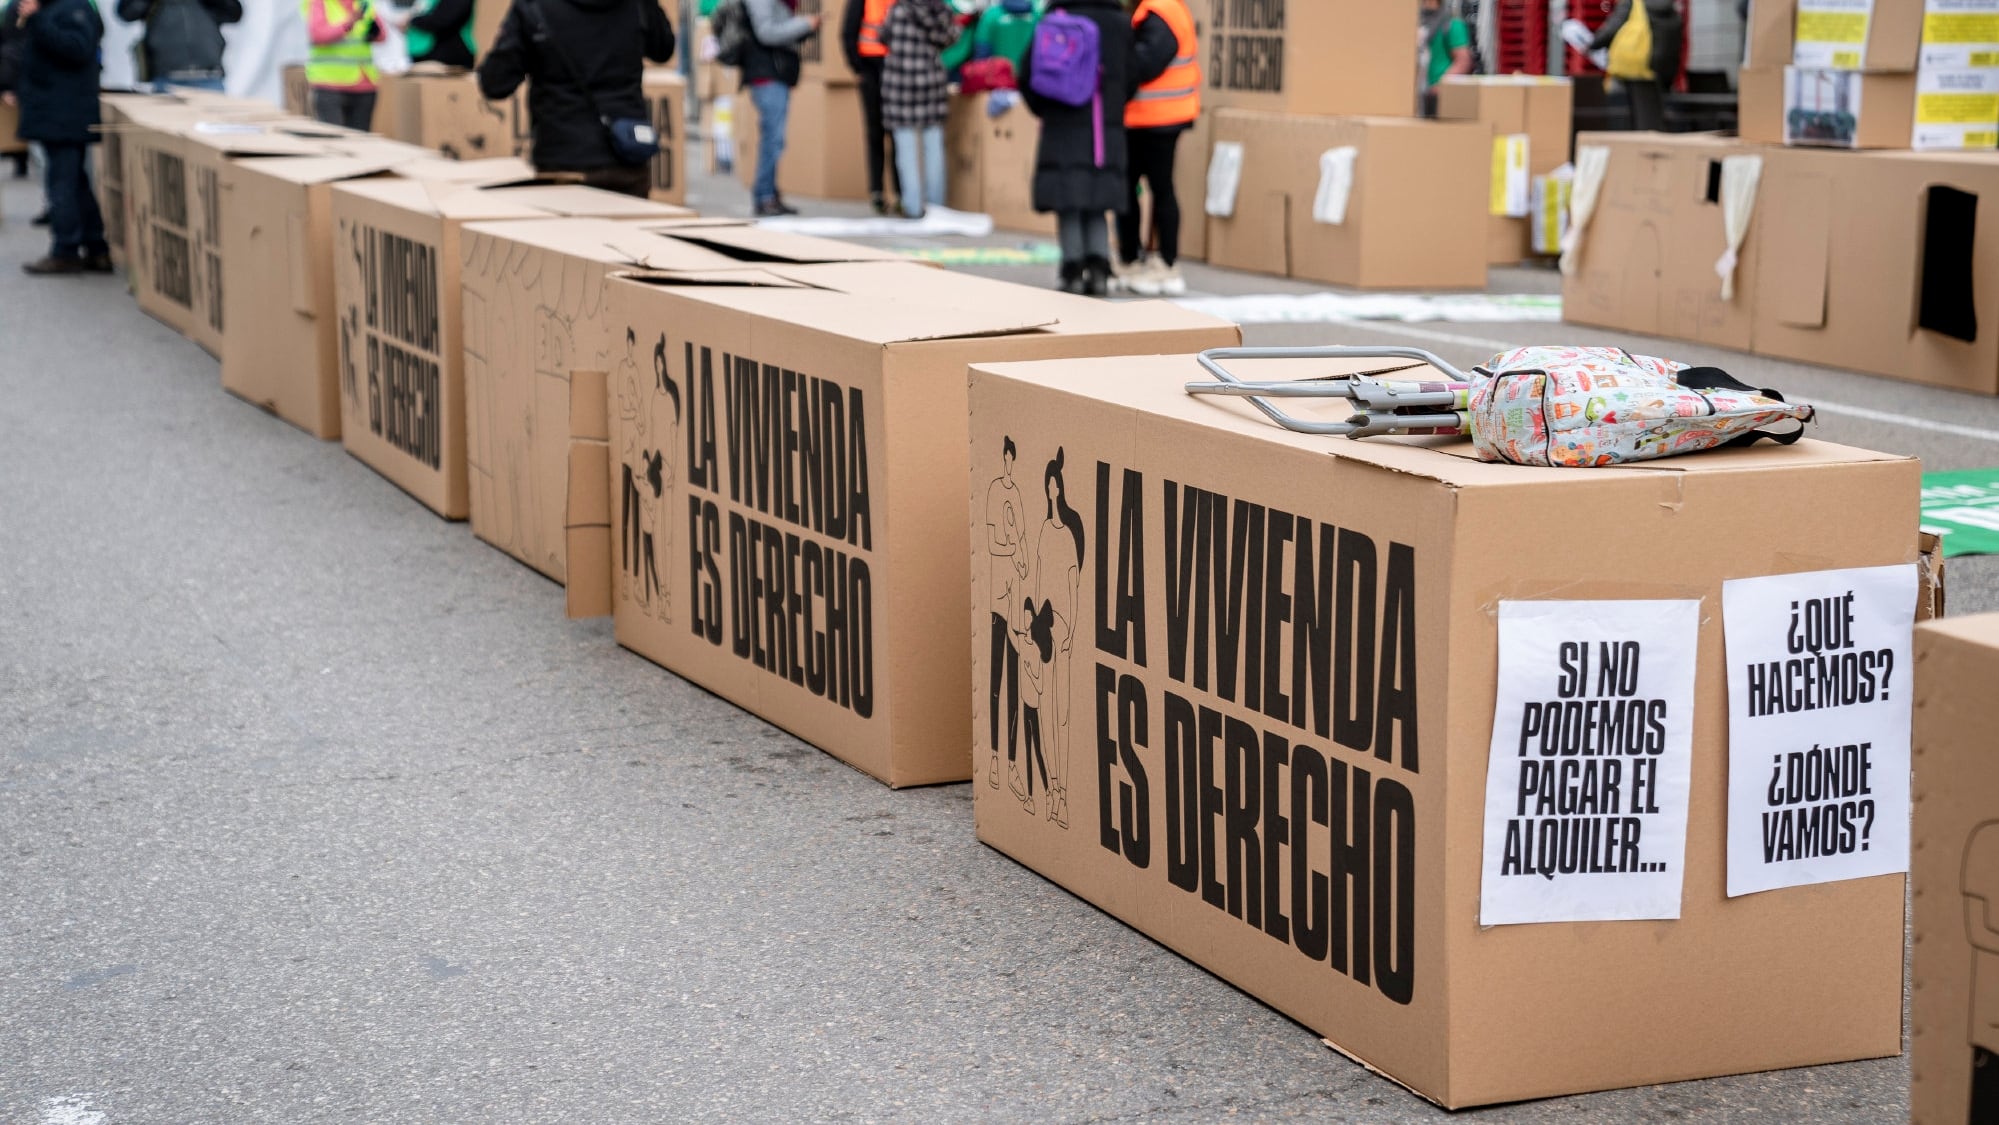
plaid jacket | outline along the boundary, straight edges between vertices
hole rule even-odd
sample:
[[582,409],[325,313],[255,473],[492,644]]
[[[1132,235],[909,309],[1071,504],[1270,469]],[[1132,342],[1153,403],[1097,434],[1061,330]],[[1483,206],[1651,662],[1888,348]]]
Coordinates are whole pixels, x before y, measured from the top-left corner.
[[887,128],[921,128],[943,124],[949,112],[948,76],[940,60],[941,52],[957,38],[956,20],[943,0],[899,0],[891,10],[884,36],[889,51],[883,70],[883,120]]

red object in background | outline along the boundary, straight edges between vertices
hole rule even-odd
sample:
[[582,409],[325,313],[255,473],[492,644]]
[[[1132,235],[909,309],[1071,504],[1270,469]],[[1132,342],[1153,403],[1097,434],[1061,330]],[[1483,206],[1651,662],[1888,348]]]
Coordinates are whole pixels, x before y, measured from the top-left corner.
[[1538,75],[1547,73],[1547,25],[1548,5],[1545,0],[1496,0],[1493,10],[1495,41],[1489,69],[1496,74],[1520,73]]
[[[1582,20],[1592,31],[1600,29],[1615,8],[1617,0],[1567,0],[1570,18]],[[1681,50],[1682,70],[1673,83],[1673,88],[1683,90],[1685,86],[1684,62],[1689,42],[1691,19],[1689,0],[1677,0],[1676,5],[1681,14],[1682,38]],[[1583,75],[1598,75],[1604,73],[1574,48],[1564,47],[1566,63],[1565,73],[1572,76]]]

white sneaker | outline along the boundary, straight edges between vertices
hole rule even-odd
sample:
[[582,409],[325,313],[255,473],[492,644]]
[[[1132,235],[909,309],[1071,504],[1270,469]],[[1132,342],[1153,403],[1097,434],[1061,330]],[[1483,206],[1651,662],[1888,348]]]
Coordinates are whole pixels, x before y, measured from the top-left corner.
[[1128,277],[1128,290],[1134,294],[1145,297],[1157,297],[1161,295],[1162,279],[1166,272],[1163,264],[1155,257],[1148,257],[1141,262],[1139,271]]
[[1108,282],[1109,292],[1114,294],[1128,292],[1133,279],[1144,272],[1147,266],[1147,260],[1143,258],[1131,263],[1125,263],[1114,254],[1111,259],[1111,275]]
[[1161,264],[1152,275],[1158,285],[1158,295],[1175,298],[1184,296],[1187,292],[1187,284],[1177,265],[1167,266]]

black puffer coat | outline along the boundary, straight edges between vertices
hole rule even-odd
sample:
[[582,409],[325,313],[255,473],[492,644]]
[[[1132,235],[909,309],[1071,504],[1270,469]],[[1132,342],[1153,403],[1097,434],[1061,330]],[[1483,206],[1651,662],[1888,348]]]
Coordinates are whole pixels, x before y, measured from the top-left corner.
[[10,23],[6,34],[10,43],[18,36],[23,42],[18,73],[13,80],[19,107],[19,139],[50,144],[87,144],[97,140],[94,129],[99,123],[99,51],[104,25],[91,0],[44,0],[38,12],[23,22],[16,22],[16,5],[9,3],[2,17]]
[[642,88],[644,61],[667,62],[675,47],[674,33],[656,0],[516,0],[509,8],[494,43],[477,69],[482,96],[494,101],[509,98],[525,79],[529,85],[527,101],[533,132],[531,161],[540,170],[581,171],[617,166],[603,117],[647,117]]
[[1071,106],[1039,96],[1031,88],[1032,52],[1023,62],[1018,78],[1026,105],[1042,121],[1032,193],[1036,211],[1121,211],[1127,203],[1127,148],[1124,124],[1126,104],[1136,89],[1133,32],[1129,14],[1117,0],[1052,0],[1047,11],[1065,10],[1093,21],[1099,26],[1102,75],[1103,162],[1095,161],[1094,106]]

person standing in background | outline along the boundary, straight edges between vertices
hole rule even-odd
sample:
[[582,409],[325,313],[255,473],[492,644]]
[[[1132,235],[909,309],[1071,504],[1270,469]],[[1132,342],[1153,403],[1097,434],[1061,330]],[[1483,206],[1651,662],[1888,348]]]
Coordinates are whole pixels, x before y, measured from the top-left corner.
[[1451,0],[1422,0],[1420,35],[1424,81],[1421,94],[1423,116],[1435,118],[1437,110],[1437,86],[1446,75],[1471,73],[1474,63],[1470,31]]
[[95,142],[99,116],[99,54],[104,25],[92,0],[17,0],[4,14],[9,38],[24,38],[15,90],[20,112],[19,138],[41,144],[45,163],[45,188],[51,219],[51,249],[45,257],[23,264],[29,275],[54,275],[112,271],[102,218],[88,175],[88,146]]
[[[1177,267],[1181,217],[1174,180],[1177,144],[1199,116],[1202,79],[1195,21],[1184,0],[1137,0],[1133,12],[1135,70],[1139,88],[1124,112],[1129,150],[1128,190],[1125,208],[1118,215],[1119,276],[1126,289],[1143,296],[1183,296],[1187,286]],[[1146,258],[1139,197],[1141,179],[1150,193],[1152,225],[1158,252],[1157,259]]]
[[117,15],[124,22],[144,24],[143,37],[134,50],[141,80],[150,80],[158,93],[173,85],[219,91],[224,88],[222,25],[239,22],[244,12],[240,0],[118,0]]
[[798,213],[784,201],[777,185],[778,166],[785,148],[791,91],[800,81],[802,66],[799,44],[819,32],[822,19],[817,15],[804,16],[797,13],[797,0],[743,0],[750,25],[750,37],[743,47],[739,73],[758,117],[758,155],[752,190],[755,215],[761,218]]
[[876,214],[887,215],[889,207],[884,181],[895,176],[884,119],[883,98],[883,78],[888,50],[886,35],[887,20],[897,0],[850,0],[845,10],[841,31],[841,46],[849,66],[857,75],[863,114],[866,171],[871,204]]
[[[1135,88],[1133,27],[1120,0],[1051,0],[1019,72],[1019,86],[1026,105],[1041,121],[1032,191],[1034,210],[1056,215],[1062,261],[1059,287],[1066,292],[1100,296],[1107,294],[1110,274],[1107,213],[1123,211],[1129,189],[1125,115],[1127,102]],[[1055,31],[1079,18],[1097,25],[1098,66],[1093,98],[1076,105],[1038,91],[1035,76],[1044,42],[1051,40]]]
[[370,0],[303,0],[310,44],[306,68],[307,80],[312,90],[313,116],[321,122],[366,131],[370,129],[377,95],[371,45],[378,33]]
[[[1625,88],[1633,130],[1656,131],[1664,125],[1664,95],[1679,75],[1684,27],[1675,0],[1618,0],[1617,6],[1595,34],[1589,50],[1610,49],[1609,75]],[[1628,58],[1614,45],[1621,35],[1635,36],[1649,29],[1649,49],[1639,58]],[[1633,4],[1643,4],[1644,28],[1632,23]]]
[[405,31],[411,62],[432,62],[469,69],[474,66],[477,50],[473,35],[474,0],[419,0],[412,12]]
[[903,212],[907,218],[920,218],[928,207],[944,207],[946,194],[943,126],[949,112],[949,85],[940,54],[957,38],[956,18],[942,0],[897,0],[890,12],[886,32],[889,48],[882,80],[883,119],[894,136]]
[[648,118],[642,85],[645,60],[663,63],[672,59],[676,45],[675,32],[657,0],[514,0],[488,53],[477,68],[481,95],[496,102],[510,98],[525,80],[531,130],[531,161],[537,171],[580,173],[587,185],[640,197],[650,194],[651,165],[619,161],[608,122],[620,118]]

